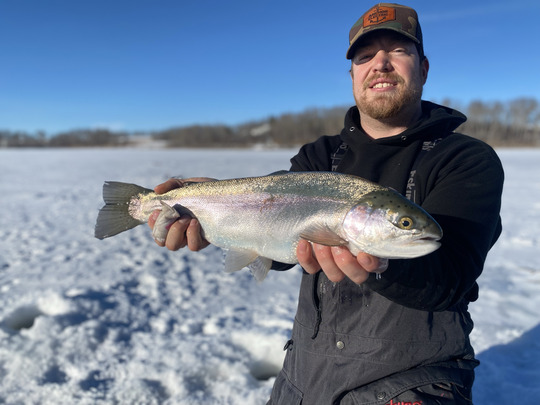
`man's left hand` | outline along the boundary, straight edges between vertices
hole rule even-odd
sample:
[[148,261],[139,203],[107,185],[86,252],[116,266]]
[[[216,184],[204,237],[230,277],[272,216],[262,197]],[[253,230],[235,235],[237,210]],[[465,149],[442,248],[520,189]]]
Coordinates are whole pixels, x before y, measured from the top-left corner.
[[307,273],[314,274],[321,270],[325,273],[330,281],[334,282],[338,282],[347,277],[357,284],[361,284],[365,282],[371,273],[382,273],[388,268],[388,260],[380,258],[361,252],[355,257],[351,253],[346,247],[337,246],[331,247],[309,242],[305,240],[300,240],[296,252],[299,263]]

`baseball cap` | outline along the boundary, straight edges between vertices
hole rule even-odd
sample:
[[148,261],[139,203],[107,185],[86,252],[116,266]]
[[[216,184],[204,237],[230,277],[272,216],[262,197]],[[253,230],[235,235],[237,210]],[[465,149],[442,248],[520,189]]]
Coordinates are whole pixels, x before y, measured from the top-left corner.
[[349,33],[349,47],[346,55],[347,59],[351,59],[354,55],[355,46],[362,37],[371,32],[382,29],[395,31],[410,39],[416,43],[420,54],[423,55],[423,46],[422,33],[417,14],[415,10],[409,7],[392,3],[378,3],[362,15],[358,21],[354,24]]

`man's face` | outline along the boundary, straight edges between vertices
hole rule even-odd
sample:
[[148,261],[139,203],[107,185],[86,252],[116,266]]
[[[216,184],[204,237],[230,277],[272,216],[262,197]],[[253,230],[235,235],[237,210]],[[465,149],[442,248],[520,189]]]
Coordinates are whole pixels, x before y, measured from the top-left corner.
[[429,66],[427,59],[421,61],[414,43],[403,36],[393,32],[381,30],[372,34],[360,43],[352,60],[351,76],[353,81],[353,93],[358,107],[361,113],[378,120],[393,118],[405,113],[410,114],[420,108],[422,89],[427,77]]

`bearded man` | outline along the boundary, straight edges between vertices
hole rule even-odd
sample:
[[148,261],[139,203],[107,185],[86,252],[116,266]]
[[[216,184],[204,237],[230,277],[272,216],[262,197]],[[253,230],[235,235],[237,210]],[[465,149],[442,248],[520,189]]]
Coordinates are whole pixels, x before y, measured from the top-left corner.
[[[344,127],[339,135],[325,136],[303,146],[291,162],[291,171],[334,171],[360,176],[396,190],[423,207],[441,225],[444,235],[439,249],[429,255],[412,259],[384,260],[361,252],[355,257],[344,247],[330,247],[302,241],[297,246],[297,257],[304,271],[300,289],[298,308],[282,371],[276,378],[269,405],[392,404],[470,404],[476,359],[469,338],[473,325],[468,309],[469,304],[478,298],[477,278],[481,275],[486,255],[501,233],[500,208],[504,173],[496,153],[486,143],[453,131],[467,119],[458,111],[422,100],[422,89],[427,79],[430,64],[424,54],[422,34],[416,11],[403,5],[380,3],[366,11],[350,31],[347,58],[351,60],[351,77],[356,105],[347,112]],[[195,251],[206,246],[196,219],[183,218],[170,228],[166,241],[159,243],[173,249],[186,246]],[[177,180],[159,185],[156,191],[163,192],[182,185]],[[274,270],[287,270],[290,266],[274,263]]]

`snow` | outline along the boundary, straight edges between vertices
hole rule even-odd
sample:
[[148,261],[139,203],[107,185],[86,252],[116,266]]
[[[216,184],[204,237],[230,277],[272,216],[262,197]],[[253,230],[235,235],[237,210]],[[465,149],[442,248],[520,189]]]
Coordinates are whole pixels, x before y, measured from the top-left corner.
[[[101,202],[101,187],[105,180],[125,181],[151,187],[172,176],[204,176],[222,178],[260,175],[287,168],[294,150],[149,150],[131,149],[0,150],[0,404],[265,404],[284,357],[283,347],[289,336],[295,311],[300,275],[298,267],[288,272],[272,272],[262,284],[256,283],[247,271],[224,274],[222,251],[211,246],[198,254],[184,250],[172,253],[154,244],[146,225],[101,242],[93,237],[93,226]],[[480,299],[469,307],[476,325],[472,337],[481,365],[477,370],[474,404],[522,404],[540,397],[540,228],[540,179],[539,175],[540,149],[498,149],[507,174],[503,204],[503,235],[489,256],[480,282]]]

